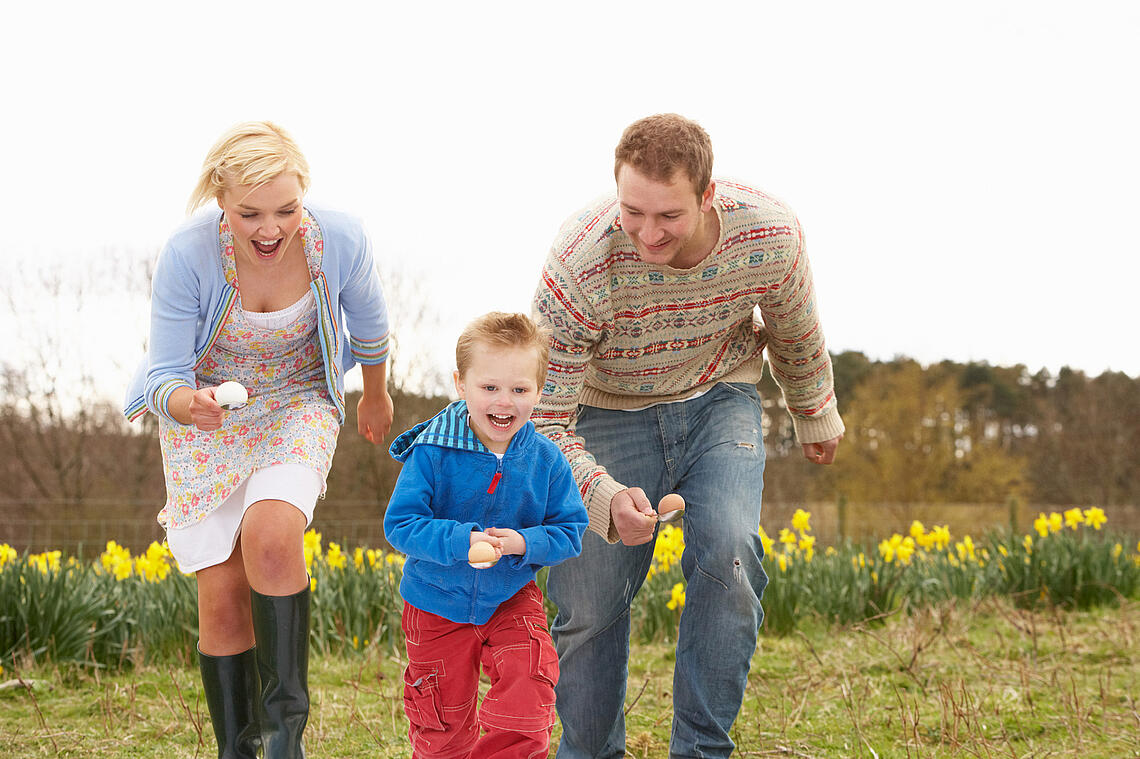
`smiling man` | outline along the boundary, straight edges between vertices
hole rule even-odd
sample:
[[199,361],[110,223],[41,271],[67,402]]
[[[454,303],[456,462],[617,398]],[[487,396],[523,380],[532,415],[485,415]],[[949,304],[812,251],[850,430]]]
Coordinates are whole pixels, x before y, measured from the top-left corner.
[[673,113],[640,119],[626,129],[615,152],[616,193],[566,221],[545,263],[535,298],[536,311],[552,332],[549,372],[533,421],[567,456],[591,517],[581,556],[551,569],[547,592],[560,609],[552,629],[561,664],[556,703],[563,728],[558,757],[623,757],[625,744],[624,703],[629,652],[630,605],[651,564],[658,518],[652,504],[671,491],[684,496],[686,604],[680,622],[674,682],[674,716],[670,752],[673,757],[727,757],[735,747],[728,733],[739,711],[762,614],[760,602],[767,580],[758,532],[764,469],[761,404],[756,387],[763,371],[765,351],[808,461],[830,465],[843,434],[801,226],[789,207],[750,186],[712,179],[712,147],[701,126]]

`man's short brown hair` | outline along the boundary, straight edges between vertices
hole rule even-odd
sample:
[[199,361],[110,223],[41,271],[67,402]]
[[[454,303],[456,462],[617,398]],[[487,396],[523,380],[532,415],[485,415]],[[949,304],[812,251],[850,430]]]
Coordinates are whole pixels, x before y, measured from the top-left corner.
[[533,348],[536,353],[536,377],[538,389],[541,393],[546,376],[549,357],[549,331],[539,326],[526,315],[518,313],[491,312],[477,318],[466,327],[457,341],[456,350],[456,365],[459,376],[464,377],[473,359],[477,344],[499,348]]
[[615,151],[615,181],[623,164],[628,165],[654,181],[668,182],[678,169],[684,171],[699,198],[711,182],[713,155],[710,137],[700,125],[677,114],[667,113],[642,118],[625,129]]

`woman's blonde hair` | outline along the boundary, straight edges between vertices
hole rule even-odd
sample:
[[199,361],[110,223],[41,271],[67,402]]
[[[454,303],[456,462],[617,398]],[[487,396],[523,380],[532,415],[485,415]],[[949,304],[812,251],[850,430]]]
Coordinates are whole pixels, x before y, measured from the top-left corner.
[[221,198],[227,187],[246,185],[256,188],[286,173],[297,175],[303,193],[307,191],[310,181],[309,166],[298,145],[284,129],[268,121],[238,123],[222,135],[206,156],[199,179],[188,204],[188,212],[192,212],[204,203]]

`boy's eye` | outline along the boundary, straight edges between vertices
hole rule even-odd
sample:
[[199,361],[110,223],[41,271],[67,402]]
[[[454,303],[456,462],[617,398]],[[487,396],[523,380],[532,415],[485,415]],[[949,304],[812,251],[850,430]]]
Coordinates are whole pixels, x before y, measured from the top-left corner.
[[241,213],[240,216],[244,219],[250,219],[256,217],[257,214],[253,213]]
[[485,385],[483,389],[489,392],[493,392],[498,389],[497,388],[496,386],[492,385]]

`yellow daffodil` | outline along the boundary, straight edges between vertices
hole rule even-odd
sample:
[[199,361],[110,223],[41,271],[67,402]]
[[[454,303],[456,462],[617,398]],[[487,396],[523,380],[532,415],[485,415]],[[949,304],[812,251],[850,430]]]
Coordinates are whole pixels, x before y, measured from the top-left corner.
[[1107,520],[1104,511],[1098,507],[1093,507],[1084,511],[1085,523],[1096,530],[1100,530]]
[[144,555],[137,558],[135,562],[135,572],[146,582],[158,582],[166,579],[171,569],[168,559],[172,557],[168,547],[163,544],[152,542]]
[[910,536],[917,541],[926,534],[925,528],[922,522],[918,520],[913,520],[909,532]]
[[794,529],[802,533],[806,533],[811,531],[810,523],[811,513],[797,508],[793,515],[791,522]]
[[1033,540],[1032,536],[1028,534],[1024,536],[1023,543],[1025,549],[1027,553],[1032,553],[1033,545]]
[[908,536],[901,540],[896,549],[896,553],[900,562],[904,564],[909,564],[915,549],[915,542],[912,537]]
[[321,534],[315,531],[315,529],[310,529],[304,534],[303,547],[307,571],[311,574],[314,561],[322,555],[321,540]]
[[330,541],[328,553],[326,557],[326,562],[331,569],[343,570],[347,563],[347,557],[343,552],[339,544]]
[[1,571],[6,564],[15,562],[18,557],[18,553],[9,544],[5,543],[0,545],[0,569]]
[[676,583],[672,588],[670,600],[666,604],[667,608],[671,610],[675,610],[684,606],[685,602],[685,589],[683,583]]
[[787,554],[781,553],[776,556],[777,563],[781,572],[786,572],[789,562]]
[[786,528],[781,528],[779,535],[779,541],[786,546],[796,545],[797,540],[795,534]]
[[1042,539],[1043,538],[1047,537],[1049,533],[1049,520],[1042,511],[1034,521],[1034,528]]
[[1064,517],[1065,523],[1071,530],[1076,530],[1078,526],[1084,523],[1084,517],[1080,508],[1078,506],[1064,511]]
[[758,531],[762,544],[765,555],[769,557],[772,553],[774,542],[767,534],[761,525]]
[[1053,533],[1059,532],[1063,525],[1062,516],[1056,512],[1051,512],[1047,520],[1049,531]]

